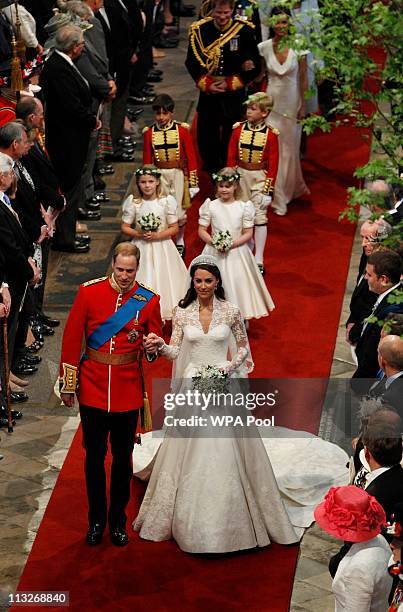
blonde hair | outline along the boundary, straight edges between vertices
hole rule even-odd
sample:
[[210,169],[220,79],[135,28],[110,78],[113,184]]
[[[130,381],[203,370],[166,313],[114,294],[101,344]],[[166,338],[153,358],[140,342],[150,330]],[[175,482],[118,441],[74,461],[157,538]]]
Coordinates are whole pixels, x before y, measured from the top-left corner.
[[273,100],[271,96],[262,92],[258,92],[250,96],[249,96],[245,103],[247,107],[253,104],[257,105],[261,112],[269,113],[273,106]]
[[[236,168],[230,167],[225,167],[217,172],[213,177],[213,178],[217,184],[222,181],[217,181],[214,177],[223,177],[223,182],[225,182],[225,177],[234,177],[228,181],[231,183],[234,183],[235,187],[234,194],[234,199],[241,199],[241,190],[239,180],[239,174]],[[217,191],[216,196],[217,198]]]
[[133,256],[136,260],[138,266],[140,259],[140,251],[138,247],[131,242],[120,242],[115,248],[113,252],[112,259],[115,264],[118,255],[127,256]]
[[[154,171],[158,171],[158,169],[155,165],[149,164],[144,165],[140,168],[145,172],[141,175],[137,174],[134,172],[130,181],[123,200],[124,201],[131,195],[136,203],[140,203],[142,199],[143,195],[139,187],[139,181],[141,177],[148,174],[155,177],[158,182],[156,189],[156,196],[158,199],[162,197],[161,184],[161,179],[156,177],[151,173]],[[150,172],[146,173],[148,169]]]

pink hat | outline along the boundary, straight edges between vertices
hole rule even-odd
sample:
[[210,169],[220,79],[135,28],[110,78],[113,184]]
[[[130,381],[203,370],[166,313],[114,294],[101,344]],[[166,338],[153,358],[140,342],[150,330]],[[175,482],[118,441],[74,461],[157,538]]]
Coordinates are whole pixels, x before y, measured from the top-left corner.
[[382,525],[386,524],[386,516],[382,507],[374,497],[369,495],[366,491],[353,485],[338,487],[332,487],[326,495],[324,501],[319,504],[315,510],[314,515],[319,526],[328,533],[338,538],[352,542],[362,542],[370,540],[380,533]]

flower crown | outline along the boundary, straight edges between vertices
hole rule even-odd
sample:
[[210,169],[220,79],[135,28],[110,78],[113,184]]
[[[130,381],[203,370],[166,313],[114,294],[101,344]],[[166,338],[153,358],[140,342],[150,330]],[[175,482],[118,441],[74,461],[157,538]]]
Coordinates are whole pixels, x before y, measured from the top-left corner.
[[155,177],[156,178],[160,178],[161,174],[161,173],[160,169],[156,168],[139,168],[135,170],[135,175],[138,176],[150,175]]
[[214,182],[227,182],[231,183],[235,181],[239,181],[241,177],[240,176],[239,172],[234,172],[234,173],[230,175],[224,174],[212,173],[212,178]]
[[248,97],[246,101],[243,103],[246,105],[254,104],[258,104],[263,102],[267,102],[268,104],[272,104],[271,99],[266,93],[262,92],[256,92]]

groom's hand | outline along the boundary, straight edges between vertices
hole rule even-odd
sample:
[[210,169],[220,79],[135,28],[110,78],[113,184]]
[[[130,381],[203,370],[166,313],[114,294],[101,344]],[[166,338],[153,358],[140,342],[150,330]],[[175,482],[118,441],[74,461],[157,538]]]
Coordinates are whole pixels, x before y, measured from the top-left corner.
[[155,333],[150,333],[146,336],[144,336],[143,341],[143,345],[146,351],[146,352],[154,354],[157,353],[159,345],[161,344],[162,339],[158,337]]

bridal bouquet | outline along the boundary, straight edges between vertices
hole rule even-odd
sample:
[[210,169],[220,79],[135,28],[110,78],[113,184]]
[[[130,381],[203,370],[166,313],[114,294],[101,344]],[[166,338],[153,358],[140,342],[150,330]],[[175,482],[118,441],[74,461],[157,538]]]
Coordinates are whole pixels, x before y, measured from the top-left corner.
[[145,232],[150,232],[157,231],[160,225],[161,221],[160,217],[152,212],[143,215],[139,218],[138,222],[141,228]]
[[231,234],[228,230],[220,230],[222,231],[215,232],[212,236],[212,244],[218,251],[223,253],[228,251],[232,247],[233,241]]
[[193,389],[196,389],[202,393],[222,393],[226,391],[227,385],[228,374],[224,372],[216,366],[208,365],[199,367],[192,379],[193,381]]

